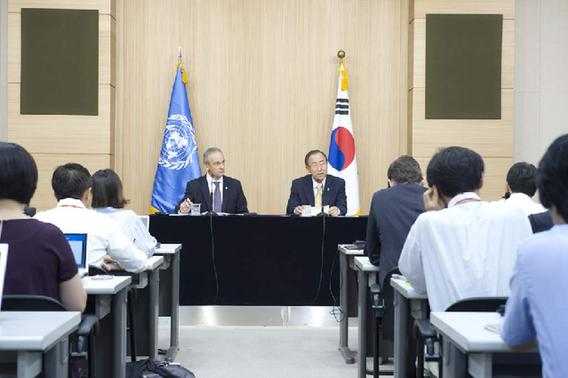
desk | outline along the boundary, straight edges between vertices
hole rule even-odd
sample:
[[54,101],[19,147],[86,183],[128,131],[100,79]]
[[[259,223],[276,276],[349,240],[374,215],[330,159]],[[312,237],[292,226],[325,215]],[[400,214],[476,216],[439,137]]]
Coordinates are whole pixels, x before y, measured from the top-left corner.
[[[160,303],[170,303],[169,310],[165,309],[163,311],[160,305],[160,315],[170,316],[170,346],[166,354],[166,360],[173,361],[179,349],[179,291],[180,269],[180,252],[182,248],[182,244],[162,244],[156,249],[155,254],[163,256],[165,260],[164,263],[160,268],[160,283],[167,281],[169,284],[165,291],[166,285],[160,284]],[[161,300],[166,298],[166,290],[169,290],[169,301]]]
[[[139,305],[141,302],[143,307],[147,307],[147,324],[137,321],[144,318],[137,315],[136,333],[137,341],[142,339],[142,346],[146,345],[146,349],[137,347],[137,354],[142,355],[146,355],[152,359],[156,359],[157,349],[157,341],[159,305],[159,273],[158,268],[164,263],[164,256],[152,256],[147,259],[149,261],[147,270],[138,274],[138,284],[133,285],[136,289],[141,290],[148,287],[148,296],[147,300],[136,301]],[[147,336],[147,342],[143,343],[143,336]],[[140,310],[137,305],[135,310]]]
[[[461,377],[466,376],[466,364],[468,373],[474,377],[493,377],[493,356],[496,354],[515,353],[504,343],[499,334],[489,331],[484,328],[486,324],[502,324],[503,320],[497,312],[431,312],[430,317],[430,323],[443,335],[444,343],[443,353],[444,357],[444,377]],[[521,358],[526,357],[530,354],[535,356],[536,352],[525,352]]]
[[[68,377],[68,335],[76,330],[81,320],[81,314],[77,312],[7,312],[0,313],[0,351],[17,351],[17,374],[18,378],[34,377],[42,372],[42,365],[45,365],[44,377],[52,378]],[[46,364],[41,364],[44,357]]]
[[243,305],[296,306],[311,305],[330,306],[335,305],[329,287],[337,299],[339,290],[339,270],[337,245],[365,239],[367,217],[300,217],[278,216],[175,216],[151,215],[150,220],[150,233],[162,243],[182,243],[183,247],[180,256],[180,305]]
[[411,341],[413,339],[412,334],[412,319],[425,319],[428,315],[428,309],[427,296],[416,292],[410,283],[402,276],[393,277],[390,282],[394,290],[394,306],[395,310],[394,331],[394,376],[400,378],[405,378],[409,376],[413,376],[415,358],[411,358],[415,353],[410,353],[410,347],[414,348]]
[[349,349],[348,342],[349,304],[348,293],[348,287],[349,269],[351,268],[355,269],[354,261],[354,257],[364,255],[363,249],[347,249],[348,244],[340,244],[338,247],[340,266],[340,313],[341,315],[339,327],[340,337],[339,346],[339,350],[344,359],[346,364],[351,364],[355,362],[354,353]]
[[[111,313],[112,325],[111,329],[104,327],[101,323],[100,334],[97,338],[97,361],[96,365],[104,369],[108,365],[108,361],[101,352],[110,350],[112,362],[112,376],[116,378],[121,378],[125,377],[126,356],[126,292],[131,282],[131,277],[125,276],[112,276],[112,279],[99,280],[88,277],[82,278],[82,283],[88,295],[94,297],[95,307],[95,314],[101,320]],[[105,338],[110,340],[114,346],[114,350],[104,343]]]
[[359,357],[358,360],[358,378],[366,378],[366,363],[367,349],[366,338],[368,323],[367,315],[368,299],[368,295],[367,288],[369,287],[377,281],[376,275],[379,271],[379,267],[372,264],[367,256],[353,257],[358,273],[358,328]]

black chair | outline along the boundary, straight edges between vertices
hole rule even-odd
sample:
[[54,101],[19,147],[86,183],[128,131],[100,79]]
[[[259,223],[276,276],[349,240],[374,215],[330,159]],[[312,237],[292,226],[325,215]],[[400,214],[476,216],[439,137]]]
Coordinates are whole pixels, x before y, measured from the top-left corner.
[[[429,319],[418,319],[414,322],[417,339],[417,364],[416,377],[424,377],[424,362],[437,362],[439,369],[439,378],[442,378],[443,374],[441,360],[441,353],[442,347],[441,339],[430,323]],[[498,312],[506,303],[508,297],[472,297],[455,302],[446,309],[447,312]],[[435,352],[435,345],[438,344],[440,353]]]
[[[373,284],[370,289],[372,297],[372,302],[371,306],[373,314],[373,324],[374,328],[373,337],[374,342],[373,357],[373,369],[372,374],[374,378],[379,378],[379,366],[380,344],[385,337],[393,340],[394,320],[394,290],[390,284],[390,280],[393,274],[401,274],[397,267],[386,275],[381,286],[377,284]],[[393,375],[394,371],[380,371],[380,375]]]
[[[83,314],[82,318],[76,333],[77,338],[74,349],[71,353],[71,358],[77,360],[83,359],[88,361],[88,371],[89,377],[96,377],[95,360],[95,338],[98,331],[98,319],[95,315]],[[2,301],[2,311],[66,311],[62,304],[56,300],[50,297],[38,295],[4,295]]]

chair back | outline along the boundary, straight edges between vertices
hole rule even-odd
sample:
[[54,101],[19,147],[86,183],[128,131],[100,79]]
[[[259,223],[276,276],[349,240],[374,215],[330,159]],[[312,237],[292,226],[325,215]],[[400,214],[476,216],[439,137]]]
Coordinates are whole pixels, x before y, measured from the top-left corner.
[[501,306],[506,305],[507,297],[474,297],[470,298],[467,298],[456,302],[449,306],[445,311],[452,312],[496,312]]
[[2,311],[66,311],[62,304],[58,301],[50,297],[38,295],[4,295],[2,302]]

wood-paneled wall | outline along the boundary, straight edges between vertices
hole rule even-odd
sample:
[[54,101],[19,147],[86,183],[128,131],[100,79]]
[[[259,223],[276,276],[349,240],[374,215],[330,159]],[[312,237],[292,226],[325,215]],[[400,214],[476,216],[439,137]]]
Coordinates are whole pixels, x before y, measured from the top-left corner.
[[[486,169],[481,196],[487,200],[495,200],[502,196],[505,190],[505,176],[512,162],[514,125],[513,121],[514,107],[514,74],[515,0],[480,0],[476,1],[444,0],[412,0],[410,5],[409,32],[411,36],[409,45],[412,64],[409,65],[409,91],[411,104],[409,108],[409,132],[411,136],[411,151],[424,168],[432,155],[440,147],[458,145],[470,148],[481,154],[485,161]],[[502,118],[498,120],[425,120],[425,95],[426,17],[427,13],[476,14],[503,14],[502,71],[501,97],[502,107]]]
[[385,186],[387,165],[400,154],[407,152],[407,91],[408,1],[394,0],[179,0],[157,1],[124,0],[117,3],[117,109],[114,153],[116,167],[124,181],[126,195],[132,200],[130,207],[140,212],[148,211],[156,166],[162,139],[174,75],[178,45],[183,48],[183,60],[189,75],[189,98],[200,153],[210,146],[218,146],[225,151],[227,174],[242,181],[251,211],[276,214],[284,213],[292,179],[305,174],[303,159],[305,153],[312,148],[328,149],[335,102],[337,79],[337,49],[346,50],[349,75],[351,108],[360,178],[360,196],[363,213],[367,213],[372,192]]
[[[70,162],[77,162],[83,164],[92,171],[113,165],[113,146],[112,133],[114,126],[115,115],[114,42],[115,18],[114,0],[93,0],[89,1],[75,0],[9,0],[8,8],[8,140],[23,145],[34,157],[38,166],[39,174],[38,188],[31,205],[41,209],[54,207],[55,201],[51,187],[51,175],[56,166]],[[20,115],[21,15],[21,8],[90,9],[99,9],[99,116],[43,115]]]

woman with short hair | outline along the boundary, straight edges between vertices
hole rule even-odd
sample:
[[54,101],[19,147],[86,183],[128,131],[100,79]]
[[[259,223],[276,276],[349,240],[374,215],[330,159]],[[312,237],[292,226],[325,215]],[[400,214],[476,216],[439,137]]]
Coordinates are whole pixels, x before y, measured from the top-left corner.
[[23,147],[13,143],[0,142],[0,243],[8,243],[8,256],[4,287],[4,295],[42,295],[56,299],[68,310],[82,312],[85,308],[87,296],[81,282],[73,253],[65,236],[56,226],[33,219],[24,214],[24,208],[29,204],[37,186],[38,176],[37,167],[33,158]]
[[103,169],[94,173],[92,177],[92,207],[98,212],[108,215],[120,225],[125,235],[134,243],[137,248],[146,253],[147,256],[152,256],[155,250],[157,243],[155,238],[151,236],[146,227],[138,215],[131,210],[123,209],[128,202],[124,197],[122,184],[118,175],[111,169]]

